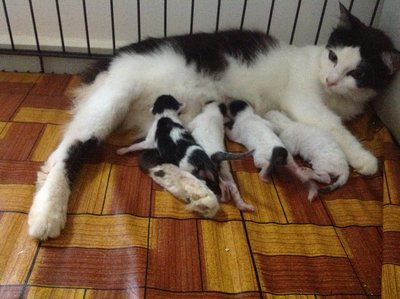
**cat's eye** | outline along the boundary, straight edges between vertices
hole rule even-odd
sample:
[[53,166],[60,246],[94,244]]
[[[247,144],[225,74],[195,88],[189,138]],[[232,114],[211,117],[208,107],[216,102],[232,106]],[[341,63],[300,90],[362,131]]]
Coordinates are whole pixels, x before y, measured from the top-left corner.
[[328,56],[329,60],[333,62],[335,64],[337,63],[337,59],[338,59],[336,54],[331,50],[329,50],[329,54]]
[[355,69],[347,73],[347,76],[351,76],[355,79],[362,79],[365,75],[365,71],[364,71],[361,69]]

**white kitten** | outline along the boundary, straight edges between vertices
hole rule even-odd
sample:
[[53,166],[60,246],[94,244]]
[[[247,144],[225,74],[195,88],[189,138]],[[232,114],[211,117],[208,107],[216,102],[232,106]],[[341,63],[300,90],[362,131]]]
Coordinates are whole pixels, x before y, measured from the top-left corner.
[[[203,147],[208,155],[211,156],[216,153],[225,151],[224,136],[224,118],[222,109],[226,109],[226,105],[213,101],[205,104],[202,109],[202,112],[198,115],[189,123],[188,127],[196,141]],[[241,196],[237,186],[232,175],[228,161],[222,161],[220,165],[220,176],[222,183],[228,189],[228,196],[231,195],[236,206],[243,211],[254,211],[253,205],[246,204]],[[224,190],[226,188],[220,188]]]
[[311,164],[315,174],[324,179],[330,175],[338,178],[335,183],[319,190],[326,192],[331,191],[341,186],[347,182],[349,175],[349,167],[345,155],[330,133],[319,128],[290,120],[288,117],[279,111],[274,110],[266,113],[265,118],[271,122],[274,130],[279,136],[285,146],[292,155],[298,155]]
[[310,179],[321,179],[315,176],[312,170],[308,168],[302,168],[297,165],[292,156],[286,149],[282,142],[273,131],[270,123],[266,120],[255,114],[253,108],[243,101],[236,100],[230,103],[228,110],[228,115],[234,120],[232,124],[228,124],[225,131],[228,137],[233,141],[240,143],[249,149],[254,149],[253,155],[254,163],[257,168],[261,168],[259,175],[261,180],[265,182],[268,181],[268,176],[275,166],[282,165],[286,167],[308,187],[309,191],[308,199],[311,200],[318,194],[317,185]]

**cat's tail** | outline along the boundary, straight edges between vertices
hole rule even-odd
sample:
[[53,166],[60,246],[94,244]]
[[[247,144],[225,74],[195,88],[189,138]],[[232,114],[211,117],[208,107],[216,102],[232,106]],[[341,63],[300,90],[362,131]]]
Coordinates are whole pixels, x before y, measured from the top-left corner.
[[244,158],[250,156],[252,153],[253,155],[254,150],[250,150],[252,151],[249,151],[241,153],[235,153],[229,152],[219,151],[211,155],[211,159],[214,163],[218,164],[222,161],[227,160],[236,160]]
[[349,172],[348,168],[345,172],[338,176],[338,177],[335,183],[332,184],[325,187],[319,188],[319,191],[323,193],[331,192],[332,191],[342,186],[347,182],[349,176]]

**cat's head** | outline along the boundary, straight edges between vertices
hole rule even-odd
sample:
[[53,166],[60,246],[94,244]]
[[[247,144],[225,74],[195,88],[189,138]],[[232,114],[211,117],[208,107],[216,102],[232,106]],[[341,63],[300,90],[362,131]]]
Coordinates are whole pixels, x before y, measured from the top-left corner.
[[400,67],[400,52],[395,49],[390,39],[380,30],[364,25],[360,20],[355,17],[340,3],[340,22],[331,34],[325,49],[322,54],[321,60],[320,81],[328,92],[338,94],[352,99],[356,101],[362,102],[367,100],[374,96],[391,81],[395,73]]

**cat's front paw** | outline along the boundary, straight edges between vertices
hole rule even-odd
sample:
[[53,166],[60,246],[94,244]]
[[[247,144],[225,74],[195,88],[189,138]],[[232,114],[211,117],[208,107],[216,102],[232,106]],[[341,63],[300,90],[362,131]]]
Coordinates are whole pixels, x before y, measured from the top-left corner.
[[50,237],[54,238],[59,236],[61,231],[65,226],[67,214],[67,205],[70,192],[68,184],[65,180],[60,180],[57,185],[53,179],[49,181],[48,176],[46,182],[43,184],[35,195],[28,217],[29,235],[36,239],[45,240]]
[[369,152],[368,151],[364,151],[359,153],[353,161],[350,161],[351,166],[359,173],[363,175],[371,175],[375,174],[378,170],[378,161],[376,157]]

